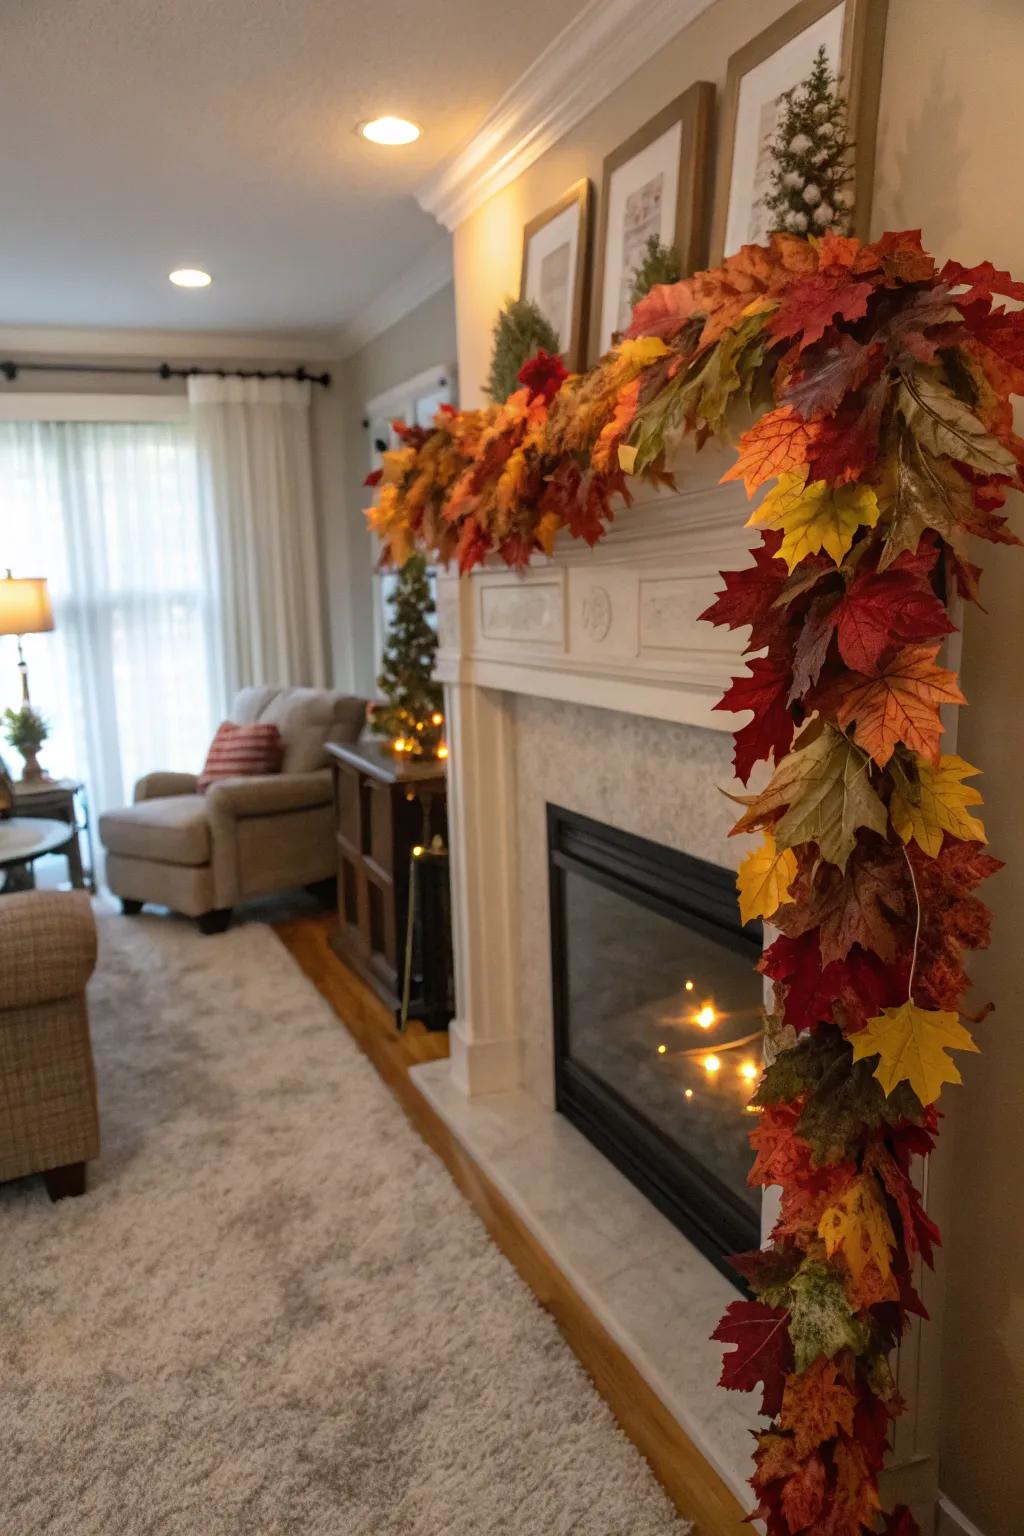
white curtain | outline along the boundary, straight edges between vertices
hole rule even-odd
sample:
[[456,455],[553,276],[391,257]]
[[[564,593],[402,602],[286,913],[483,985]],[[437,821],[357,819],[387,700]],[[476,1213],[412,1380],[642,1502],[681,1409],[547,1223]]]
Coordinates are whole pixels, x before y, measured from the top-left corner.
[[309,382],[192,376],[187,383],[200,471],[200,494],[215,538],[222,626],[220,638],[222,668],[230,690],[252,684],[326,685],[326,667],[312,466]]
[[[203,533],[193,436],[188,422],[0,421],[0,566],[10,566],[14,574],[49,578],[56,626],[55,632],[24,638],[34,704],[50,720],[51,736],[41,757],[52,774],[86,780],[94,812],[128,801],[135,778],[155,767],[198,771],[226,698],[218,666],[216,588]],[[0,641],[0,704],[18,706],[14,640]],[[0,747],[13,770],[20,768],[15,753]]]

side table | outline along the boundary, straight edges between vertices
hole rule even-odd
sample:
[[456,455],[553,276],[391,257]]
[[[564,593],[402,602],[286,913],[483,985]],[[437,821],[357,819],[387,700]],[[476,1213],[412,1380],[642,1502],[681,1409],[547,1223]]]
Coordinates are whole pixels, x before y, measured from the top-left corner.
[[[72,830],[69,842],[59,851],[67,857],[69,879],[72,886],[95,893],[96,887],[90,816],[85,784],[73,779],[47,780],[16,781],[14,785],[14,811],[18,818],[36,818],[65,822]],[[81,837],[85,839],[88,863],[83,863]]]

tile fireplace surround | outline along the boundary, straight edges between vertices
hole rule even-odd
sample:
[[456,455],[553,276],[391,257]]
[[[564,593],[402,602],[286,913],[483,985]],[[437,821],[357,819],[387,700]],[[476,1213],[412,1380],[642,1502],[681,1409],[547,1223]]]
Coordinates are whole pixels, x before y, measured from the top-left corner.
[[[451,750],[449,786],[457,999],[449,1060],[414,1068],[413,1080],[524,1220],[740,1501],[749,1505],[750,1429],[758,1425],[751,1397],[717,1389],[721,1349],[707,1337],[736,1290],[582,1134],[554,1111],[546,808],[549,802],[720,865],[734,867],[745,850],[727,835],[735,813],[720,789],[733,789],[731,729],[736,719],[712,708],[739,666],[743,637],[696,622],[718,586],[718,571],[748,564],[747,504],[740,488],[716,484],[726,461],[706,451],[680,473],[686,492],[651,495],[618,516],[612,532],[593,550],[569,541],[522,576],[491,565],[463,580],[444,572],[438,577],[439,674],[445,686]],[[926,1357],[915,1335],[901,1353],[900,1386],[913,1404],[900,1432],[894,1473],[902,1499],[928,1500],[935,1473],[927,1372],[934,1370],[935,1328]]]

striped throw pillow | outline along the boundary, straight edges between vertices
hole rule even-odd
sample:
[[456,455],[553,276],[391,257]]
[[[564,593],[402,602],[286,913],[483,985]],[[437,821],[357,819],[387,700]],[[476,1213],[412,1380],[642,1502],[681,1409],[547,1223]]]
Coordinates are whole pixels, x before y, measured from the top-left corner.
[[258,723],[241,726],[227,720],[219,726],[207,755],[203,769],[198,781],[198,789],[201,794],[216,780],[232,777],[280,773],[284,748],[276,724]]

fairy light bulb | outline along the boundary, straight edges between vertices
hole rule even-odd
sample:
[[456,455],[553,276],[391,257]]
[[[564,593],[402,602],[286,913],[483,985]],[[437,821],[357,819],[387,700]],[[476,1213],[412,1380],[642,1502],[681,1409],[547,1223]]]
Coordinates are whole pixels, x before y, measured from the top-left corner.
[[684,1099],[691,1100],[694,1096],[694,1090],[691,1088],[687,1088],[684,1092]]
[[752,1081],[756,1080],[759,1074],[759,1070],[755,1062],[751,1060],[747,1060],[740,1064],[739,1073],[742,1078],[747,1081]]
[[684,989],[688,992],[692,992],[694,989],[694,983],[691,979],[687,979],[684,984]]
[[718,1073],[721,1067],[721,1062],[719,1056],[712,1054],[703,1057],[702,1064],[706,1072],[710,1075]]
[[443,714],[439,712],[434,712],[431,717],[431,724],[435,726],[439,726],[443,724],[444,718]]
[[657,1052],[660,1056],[666,1054],[667,1050],[667,1046],[664,1044],[659,1044],[657,1047]]
[[437,758],[443,760],[448,758],[449,752],[448,746],[442,743],[437,747],[436,752]]
[[695,1022],[703,1029],[709,1029],[714,1026],[717,1020],[717,1015],[715,1009],[710,1003],[705,1003],[695,1015]]

